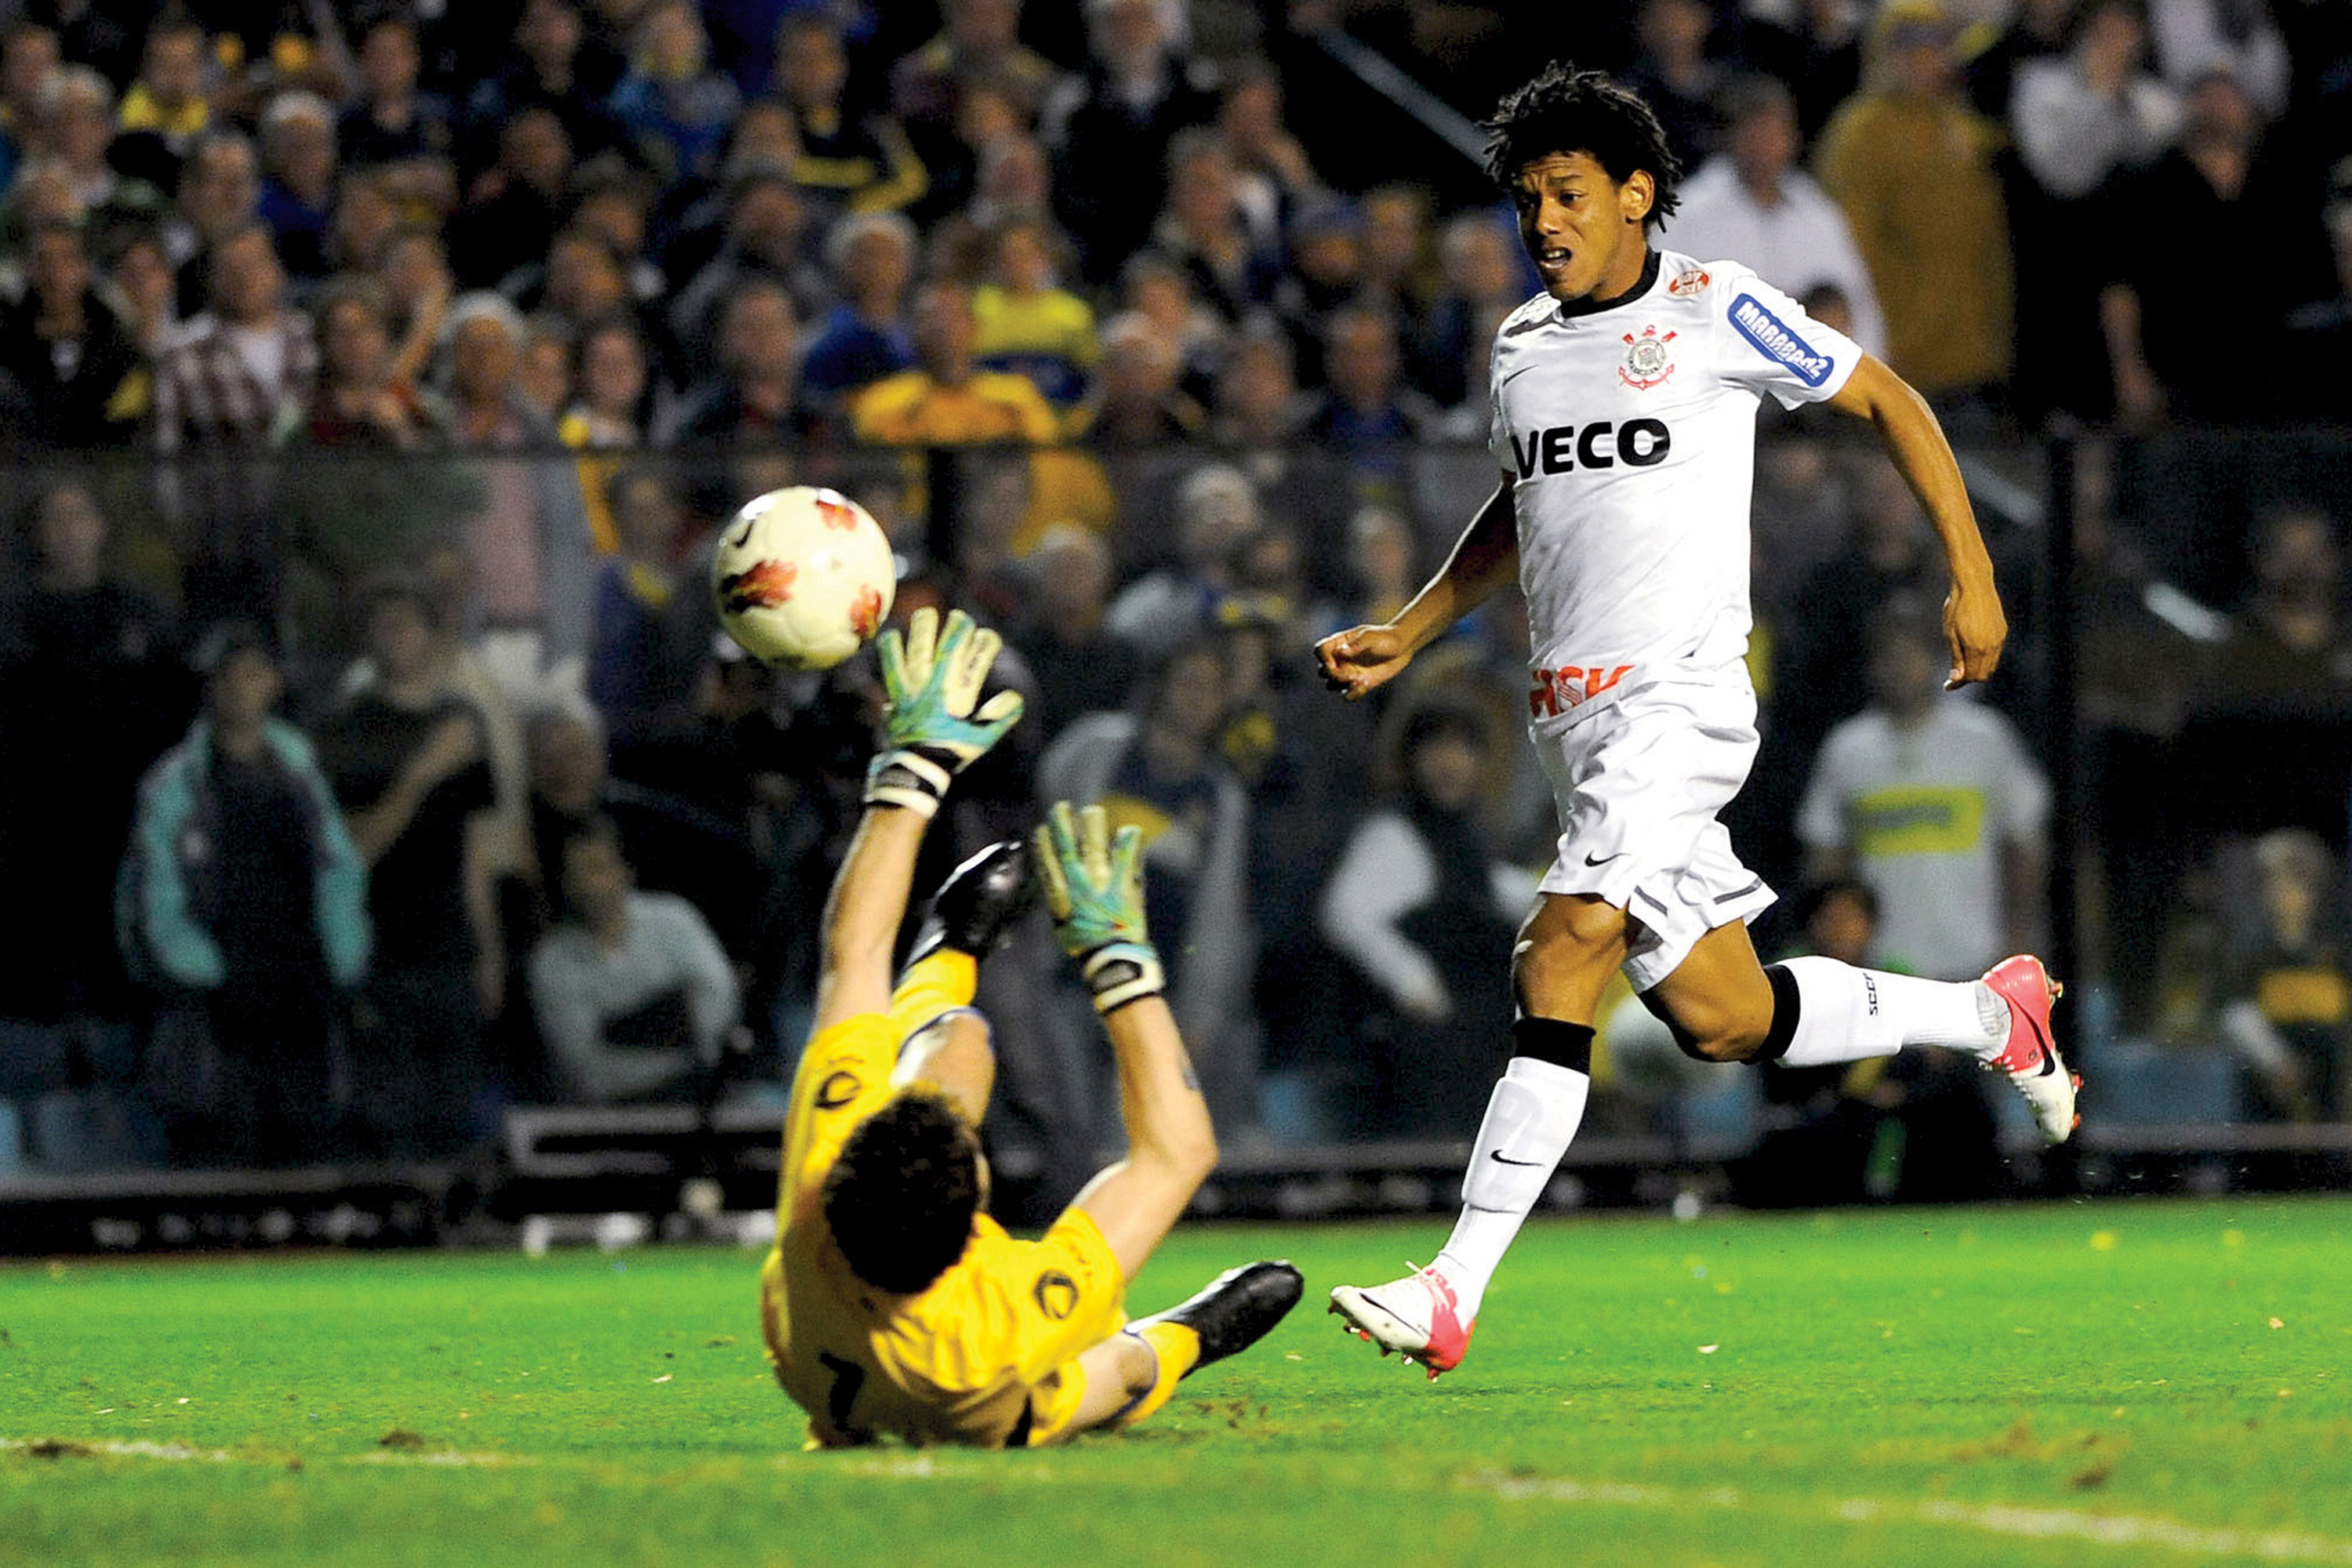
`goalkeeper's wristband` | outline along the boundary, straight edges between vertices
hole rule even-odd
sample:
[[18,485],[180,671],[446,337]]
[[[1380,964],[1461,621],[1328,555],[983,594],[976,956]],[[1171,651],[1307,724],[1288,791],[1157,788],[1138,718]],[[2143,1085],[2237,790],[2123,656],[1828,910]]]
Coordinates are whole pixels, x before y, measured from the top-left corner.
[[1098,1013],[1105,1016],[1128,1004],[1165,992],[1165,973],[1155,949],[1146,942],[1111,942],[1091,949],[1077,956],[1081,974],[1093,994],[1094,1005]]
[[910,810],[927,818],[933,816],[954,778],[954,771],[927,748],[901,747],[877,753],[869,766],[864,797],[869,805],[887,805]]

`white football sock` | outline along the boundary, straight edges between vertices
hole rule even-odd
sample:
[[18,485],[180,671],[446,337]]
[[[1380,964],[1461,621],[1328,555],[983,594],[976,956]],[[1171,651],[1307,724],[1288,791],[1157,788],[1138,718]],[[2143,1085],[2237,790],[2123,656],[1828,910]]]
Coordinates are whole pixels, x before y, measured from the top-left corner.
[[1513,1057],[1491,1094],[1462,1186],[1463,1209],[1454,1231],[1433,1265],[1454,1289],[1458,1316],[1466,1323],[1475,1317],[1488,1282],[1579,1129],[1590,1089],[1590,1074],[1533,1058]]
[[1893,1055],[1906,1045],[1928,1045],[1958,1049],[1988,1060],[2006,1045],[2010,1016],[2007,1005],[1980,982],[1941,982],[1864,969],[1819,956],[1785,960],[1782,965],[1796,983],[1800,1003],[1797,1027],[1781,1062],[1790,1067],[1819,1066]]

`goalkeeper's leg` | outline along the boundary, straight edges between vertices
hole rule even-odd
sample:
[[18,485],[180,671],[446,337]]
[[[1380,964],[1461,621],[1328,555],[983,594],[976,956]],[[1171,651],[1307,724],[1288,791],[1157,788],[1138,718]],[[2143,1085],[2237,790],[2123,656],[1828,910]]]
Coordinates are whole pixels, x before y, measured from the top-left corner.
[[[1150,1397],[1163,1386],[1161,1349],[1139,1335],[1123,1331],[1083,1352],[1074,1364],[1085,1380],[1084,1394],[1066,1429],[1070,1434],[1138,1420],[1146,1402],[1154,1410],[1165,1400],[1165,1391],[1157,1400]],[[1174,1347],[1164,1384],[1169,1393],[1191,1363],[1182,1357],[1181,1347]]]
[[928,1082],[947,1093],[975,1125],[982,1119],[992,1090],[995,1065],[991,1032],[985,1019],[972,1008],[980,960],[1005,941],[1014,922],[1032,902],[1025,841],[1011,840],[990,846],[958,867],[942,883],[892,997],[889,1013],[904,1041],[893,1079],[896,1083]]
[[1069,1426],[1073,1430],[1132,1426],[1162,1407],[1181,1378],[1254,1345],[1282,1321],[1301,1296],[1300,1272],[1286,1261],[1270,1259],[1227,1270],[1193,1296],[1170,1309],[1136,1321],[1079,1358],[1077,1365],[1087,1384]]

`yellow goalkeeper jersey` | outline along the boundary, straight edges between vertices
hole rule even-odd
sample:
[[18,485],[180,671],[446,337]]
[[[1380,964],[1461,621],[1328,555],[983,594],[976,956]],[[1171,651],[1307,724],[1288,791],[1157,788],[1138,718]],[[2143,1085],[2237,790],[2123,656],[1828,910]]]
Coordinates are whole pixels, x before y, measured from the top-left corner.
[[890,1098],[898,1051],[911,1028],[971,997],[971,959],[943,952],[916,966],[885,1014],[862,1015],[834,1025],[812,1039],[795,1075],[784,1129],[776,1243],[761,1268],[761,1317],[770,1359],[782,1387],[808,1415],[811,1446],[837,1447],[894,1436],[915,1445],[1031,1446],[1061,1436],[1085,1390],[1075,1358],[1124,1327],[1123,1279],[1108,1246],[1090,1216],[1071,1209],[1037,1242],[1016,1241],[986,1215],[975,1216],[971,1239],[961,1258],[928,1289],[908,1296],[880,1290],[856,1278],[829,1233],[822,1209],[822,1184],[853,1129]]

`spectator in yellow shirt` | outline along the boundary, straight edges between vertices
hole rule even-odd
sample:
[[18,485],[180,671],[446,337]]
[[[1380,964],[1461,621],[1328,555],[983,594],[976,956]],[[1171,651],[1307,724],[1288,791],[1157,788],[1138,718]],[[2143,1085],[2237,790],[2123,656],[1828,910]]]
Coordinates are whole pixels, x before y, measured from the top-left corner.
[[917,366],[875,383],[853,397],[850,406],[853,431],[858,440],[875,444],[967,446],[1007,442],[1030,444],[1033,505],[1022,532],[1030,538],[1051,522],[1068,521],[1100,533],[1108,530],[1117,506],[1101,467],[1085,453],[1054,447],[1064,437],[1063,425],[1036,386],[1024,376],[980,369],[974,354],[979,328],[969,287],[950,279],[925,284],[911,308],[911,328]]
[[2009,380],[2014,337],[2012,268],[2007,213],[1995,161],[2002,138],[2000,128],[1973,114],[1959,91],[1951,24],[1933,4],[1905,0],[1882,11],[1874,26],[1874,85],[1842,106],[1824,132],[1815,160],[1821,184],[1845,213],[1882,305],[1889,363],[1949,416],[1954,403],[1986,394]]
[[159,21],[149,33],[143,50],[140,72],[121,100],[118,113],[119,126],[124,132],[145,132],[157,133],[175,157],[209,124],[210,104],[205,94],[206,36],[202,26],[191,19]]
[[886,117],[863,115],[849,94],[849,62],[840,22],[813,10],[785,18],[776,33],[775,80],[793,113],[803,150],[792,167],[793,180],[825,213],[897,211],[921,198],[929,188],[929,174],[898,124]]
[[979,330],[975,353],[983,367],[1025,375],[1055,407],[1066,410],[1082,401],[1100,353],[1093,311],[1084,300],[1060,285],[1056,276],[1057,244],[1045,225],[1035,218],[1014,217],[999,226],[992,239],[991,280],[975,290],[972,302]]
[[915,367],[873,384],[852,401],[853,429],[862,442],[911,445],[971,445],[1009,441],[1045,446],[1059,439],[1059,420],[1034,384],[1021,375],[979,369],[975,357],[979,329],[971,291],[961,283],[942,279],[927,284],[918,295],[912,312],[912,330],[918,362]]

